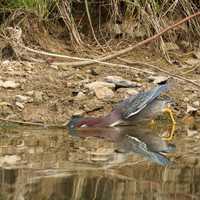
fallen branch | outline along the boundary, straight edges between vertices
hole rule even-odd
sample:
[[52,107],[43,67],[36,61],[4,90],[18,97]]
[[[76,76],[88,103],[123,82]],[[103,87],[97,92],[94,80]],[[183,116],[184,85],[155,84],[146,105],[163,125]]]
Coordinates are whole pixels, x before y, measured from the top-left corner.
[[[63,55],[51,53],[46,52],[39,50],[32,49],[28,47],[24,46],[25,49],[31,52],[43,55],[53,56],[63,58],[74,59],[78,60],[82,60],[91,61],[97,63],[101,65],[112,67],[119,67],[124,68],[129,70],[133,70],[149,74],[152,74],[153,72],[147,70],[137,69],[139,68],[130,67],[126,65],[120,64],[110,63],[97,60],[93,59],[89,59],[85,58],[74,57]],[[53,62],[53,64],[58,65],[62,65],[66,66],[69,65],[70,67],[70,62]]]
[[198,87],[199,91],[200,89],[200,84],[199,84],[192,80],[186,78],[179,75],[174,74],[165,70],[160,68],[160,67],[150,64],[136,61],[131,61],[126,59],[120,58],[118,58],[119,60],[124,62],[128,64],[135,65],[139,65],[149,67],[156,70],[164,73],[176,79],[185,81],[186,82],[190,83]]

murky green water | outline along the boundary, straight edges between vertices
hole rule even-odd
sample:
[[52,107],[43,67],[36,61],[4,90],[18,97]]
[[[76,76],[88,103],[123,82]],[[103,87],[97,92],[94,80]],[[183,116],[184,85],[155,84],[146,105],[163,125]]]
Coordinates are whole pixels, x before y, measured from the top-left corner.
[[66,130],[58,129],[50,129],[22,127],[12,127],[3,125],[0,130],[0,199],[29,200],[71,200],[93,200],[97,199],[102,200],[108,200],[159,199],[163,200],[174,199],[178,200],[191,199],[200,199],[200,146],[198,135],[188,136],[182,127],[177,127],[176,136],[173,141],[176,146],[176,151],[166,155],[174,164],[163,166],[157,164],[138,154],[115,153],[114,149],[116,148],[116,142],[103,139],[93,138],[82,138],[69,136]]

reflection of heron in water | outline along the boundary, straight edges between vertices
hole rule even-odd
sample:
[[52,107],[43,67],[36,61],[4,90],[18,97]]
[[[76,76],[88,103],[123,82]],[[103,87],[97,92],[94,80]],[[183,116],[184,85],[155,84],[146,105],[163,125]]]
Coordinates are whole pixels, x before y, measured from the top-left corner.
[[110,141],[114,142],[116,145],[116,152],[118,153],[122,153],[127,154],[136,153],[144,157],[145,158],[161,165],[165,165],[170,164],[170,160],[166,157],[165,153],[173,152],[175,149],[175,145],[168,143],[158,136],[154,134],[153,134],[151,129],[147,129],[140,127],[136,127],[120,126],[122,127],[102,128],[82,128],[71,130],[69,133],[74,136],[84,137],[94,137],[103,138]]

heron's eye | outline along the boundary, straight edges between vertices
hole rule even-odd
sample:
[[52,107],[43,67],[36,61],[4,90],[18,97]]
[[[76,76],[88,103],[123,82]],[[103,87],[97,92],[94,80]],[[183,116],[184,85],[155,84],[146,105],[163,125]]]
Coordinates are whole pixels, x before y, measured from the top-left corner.
[[87,124],[83,124],[79,127],[83,128],[84,127],[88,127]]

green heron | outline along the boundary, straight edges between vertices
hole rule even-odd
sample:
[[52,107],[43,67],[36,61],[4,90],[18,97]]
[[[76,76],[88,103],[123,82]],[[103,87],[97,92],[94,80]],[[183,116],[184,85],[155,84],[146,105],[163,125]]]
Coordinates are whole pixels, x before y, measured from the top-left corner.
[[[119,125],[133,125],[134,121],[137,121],[137,119],[150,118],[154,117],[160,113],[165,112],[169,113],[173,125],[177,124],[176,123],[173,116],[172,112],[169,106],[169,101],[159,99],[160,94],[168,89],[168,85],[166,81],[158,84],[154,87],[148,91],[139,93],[139,94],[131,96],[126,99],[118,104],[108,115],[101,117],[96,118],[92,117],[87,117],[83,118],[78,116],[73,116],[70,120],[67,126],[69,130],[70,129],[85,127],[113,127]],[[172,132],[169,137],[165,138],[170,140],[172,138],[173,134]]]
[[115,143],[116,145],[116,153],[130,154],[135,153],[151,161],[164,166],[169,164],[172,162],[167,158],[168,157],[164,154],[172,152],[176,149],[175,145],[168,143],[160,138],[160,137],[153,134],[152,134],[151,130],[144,127],[132,126],[133,127],[123,126],[119,126],[121,127],[99,128],[83,128],[73,129],[69,131],[70,134],[74,136],[83,137],[81,138],[90,137],[95,137],[102,138]]

